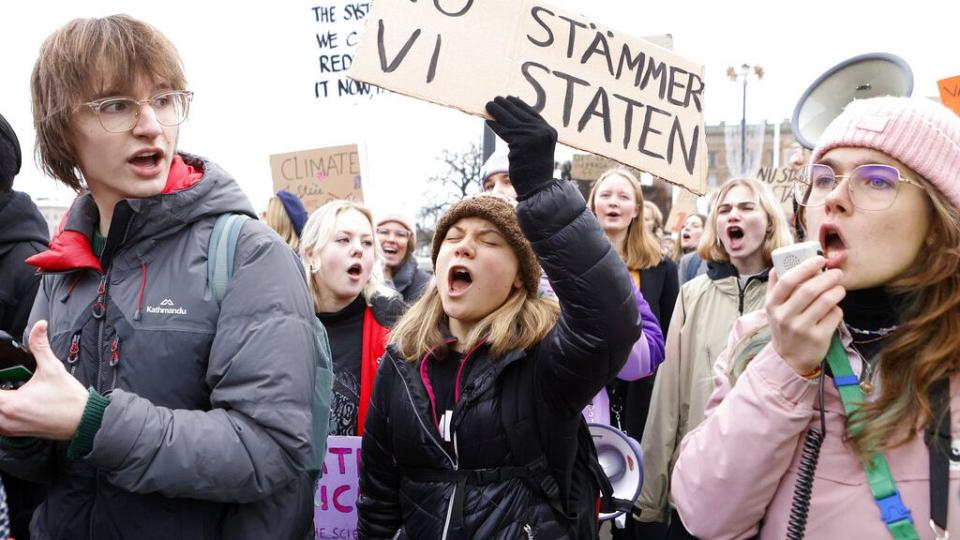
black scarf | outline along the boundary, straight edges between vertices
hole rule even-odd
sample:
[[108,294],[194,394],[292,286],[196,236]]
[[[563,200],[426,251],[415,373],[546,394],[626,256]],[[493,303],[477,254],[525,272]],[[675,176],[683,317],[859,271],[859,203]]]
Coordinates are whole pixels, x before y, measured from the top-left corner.
[[867,361],[872,361],[890,339],[889,335],[881,338],[876,334],[858,332],[858,330],[877,332],[884,328],[889,328],[897,326],[899,322],[899,302],[897,298],[890,294],[882,287],[876,287],[859,290],[848,290],[844,299],[839,303],[844,315],[844,321],[853,338],[855,347]]

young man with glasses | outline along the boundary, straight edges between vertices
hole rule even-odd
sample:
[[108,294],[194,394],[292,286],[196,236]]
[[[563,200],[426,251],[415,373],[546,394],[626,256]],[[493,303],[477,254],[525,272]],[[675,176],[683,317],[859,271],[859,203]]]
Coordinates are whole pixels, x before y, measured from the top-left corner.
[[414,254],[417,244],[414,224],[408,217],[398,214],[386,214],[379,218],[376,227],[376,235],[381,246],[384,258],[384,275],[390,282],[391,287],[401,294],[405,302],[410,305],[420,298],[431,282],[431,275],[420,269]]
[[154,28],[124,15],[73,21],[54,33],[43,45],[31,79],[40,164],[47,173],[80,192],[47,251],[28,260],[45,274],[30,317],[29,343],[38,363],[35,375],[17,391],[0,391],[0,470],[49,485],[47,498],[33,516],[32,538],[312,538],[312,483],[307,470],[313,433],[311,412],[317,357],[312,308],[298,259],[266,226],[254,220],[245,221],[239,234],[232,277],[219,305],[208,285],[208,244],[217,216],[227,213],[256,215],[238,185],[211,161],[176,151],[180,125],[187,117],[190,98],[176,49]]

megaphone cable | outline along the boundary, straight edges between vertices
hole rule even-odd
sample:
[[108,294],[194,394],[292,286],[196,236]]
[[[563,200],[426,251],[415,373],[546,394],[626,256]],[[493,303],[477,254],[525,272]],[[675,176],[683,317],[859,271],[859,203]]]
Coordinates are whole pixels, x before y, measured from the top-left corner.
[[817,464],[821,447],[826,435],[826,425],[824,405],[824,361],[821,366],[821,372],[819,376],[818,398],[820,403],[820,429],[812,428],[808,431],[804,441],[797,481],[796,481],[787,529],[786,540],[803,540],[809,509],[810,502]]

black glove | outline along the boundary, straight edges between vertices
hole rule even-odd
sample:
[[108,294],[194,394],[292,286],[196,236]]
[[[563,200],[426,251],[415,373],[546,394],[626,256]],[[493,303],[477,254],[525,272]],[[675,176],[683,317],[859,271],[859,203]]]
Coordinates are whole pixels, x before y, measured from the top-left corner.
[[509,177],[520,201],[553,182],[554,154],[558,133],[532,108],[517,97],[496,97],[486,104],[486,110],[495,120],[487,120],[487,125],[508,144]]

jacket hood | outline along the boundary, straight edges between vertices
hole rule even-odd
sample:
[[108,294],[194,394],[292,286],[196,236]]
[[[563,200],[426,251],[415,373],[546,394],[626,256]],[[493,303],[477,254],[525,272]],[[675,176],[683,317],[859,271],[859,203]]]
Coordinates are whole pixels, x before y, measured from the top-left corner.
[[[154,241],[176,233],[190,224],[225,213],[242,213],[256,219],[252,206],[244,193],[232,178],[216,164],[197,156],[181,153],[174,158],[164,190],[159,195],[141,199],[124,199],[117,203],[116,217],[121,205],[126,205],[133,214],[130,219],[124,244],[131,245],[148,239]],[[94,255],[90,239],[99,220],[99,211],[90,192],[85,192],[78,197],[63,218],[49,245],[50,249],[28,259],[27,263],[36,266],[41,270],[57,272],[88,268],[103,272],[99,259]]]
[[45,245],[49,239],[49,233],[47,224],[39,210],[27,194],[14,191],[0,194],[0,251],[4,250],[6,244],[12,244],[24,242],[38,242]]
[[[707,265],[708,269],[707,274],[709,278],[714,281],[730,277],[739,277],[738,271],[732,263],[728,262],[707,261]],[[753,276],[763,282],[767,281],[770,269],[768,268]]]

